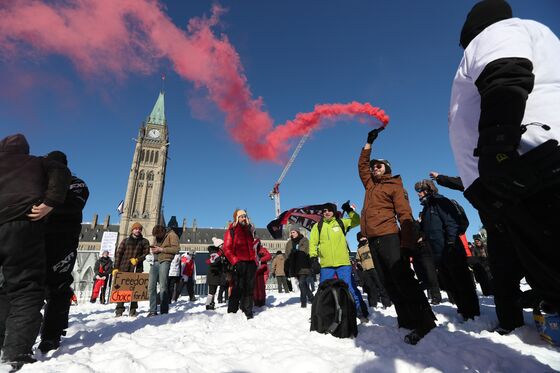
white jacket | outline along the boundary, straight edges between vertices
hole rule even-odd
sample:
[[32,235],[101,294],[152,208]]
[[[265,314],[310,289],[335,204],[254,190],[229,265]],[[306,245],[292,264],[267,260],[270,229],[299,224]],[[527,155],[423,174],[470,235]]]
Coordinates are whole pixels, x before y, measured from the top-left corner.
[[449,115],[449,136],[457,168],[466,189],[478,176],[478,158],[473,156],[473,152],[477,145],[479,135],[478,130],[481,100],[475,82],[488,64],[498,59],[512,57],[526,58],[533,63],[534,87],[528,98],[522,124],[537,122],[549,125],[552,129],[548,132],[537,126],[529,126],[522,137],[518,151],[520,155],[550,139],[560,140],[560,42],[555,34],[546,26],[535,21],[511,18],[491,24],[472,40],[465,50],[453,82]]

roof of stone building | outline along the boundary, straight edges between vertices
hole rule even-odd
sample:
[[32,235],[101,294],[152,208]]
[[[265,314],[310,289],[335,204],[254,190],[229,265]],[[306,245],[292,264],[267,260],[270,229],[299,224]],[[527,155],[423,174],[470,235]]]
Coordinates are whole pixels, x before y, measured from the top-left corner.
[[107,231],[108,232],[119,232],[119,225],[112,224],[108,225],[107,229],[105,229],[103,224],[98,224],[93,228],[91,223],[82,223],[82,227],[80,237],[80,241],[91,242],[101,242],[102,240],[103,232]]
[[[223,239],[226,229],[224,228],[186,228],[183,232],[183,228],[173,228],[180,238],[180,243],[185,244],[189,243],[192,244],[205,244],[212,245],[212,237]],[[256,228],[256,236],[263,240],[275,240],[270,234],[267,229],[263,228]]]
[[[179,227],[173,227],[173,228],[180,238],[180,244],[203,244],[212,245],[212,237],[223,239],[226,229],[224,228],[186,228],[183,232],[183,229]],[[82,228],[80,236],[80,241],[84,242],[101,242],[102,240],[103,232],[119,232],[119,224],[110,224],[105,230],[103,224],[98,224],[93,228],[90,223],[82,223]],[[263,240],[274,240],[266,228],[256,228],[256,235]]]

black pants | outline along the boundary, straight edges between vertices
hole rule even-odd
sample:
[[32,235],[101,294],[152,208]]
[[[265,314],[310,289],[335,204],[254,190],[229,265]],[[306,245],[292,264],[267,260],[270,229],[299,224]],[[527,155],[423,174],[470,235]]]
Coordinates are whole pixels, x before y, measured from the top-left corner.
[[236,264],[236,269],[232,274],[233,286],[231,295],[228,302],[228,313],[236,313],[239,308],[247,315],[252,315],[253,303],[253,295],[255,283],[256,267],[256,263],[253,261],[243,261]]
[[481,215],[481,219],[487,231],[487,241],[488,259],[493,281],[494,298],[496,313],[500,327],[511,330],[524,325],[523,310],[521,304],[521,298],[520,281],[525,275],[525,271],[515,250],[514,244],[502,225],[493,220]]
[[428,244],[425,243],[418,246],[413,255],[413,266],[418,278],[421,282],[422,288],[427,290],[439,300],[441,301],[440,288],[433,254]]
[[68,326],[68,318],[72,293],[71,285],[73,282],[72,272],[77,256],[78,236],[73,232],[46,233],[46,259],[47,263],[46,270],[46,303],[44,311],[44,318],[41,333],[41,340],[59,340],[61,336],[65,334],[65,330]]
[[435,317],[427,300],[425,295],[421,289],[409,265],[408,260],[404,260],[401,255],[400,242],[397,233],[384,236],[368,238],[369,246],[382,282],[391,300],[395,306],[398,319],[399,327],[404,327],[410,329],[418,329],[416,328],[428,329],[435,326]]
[[290,292],[289,291],[287,281],[287,279],[285,275],[278,275],[276,277],[278,288],[278,292],[281,293],[283,292],[283,288],[286,293]]
[[189,297],[190,300],[194,300],[195,296],[194,289],[194,280],[193,276],[189,276],[187,280],[183,280],[185,279],[181,278],[174,294],[173,295],[173,301],[177,301],[177,300],[180,296],[184,287],[186,286]]
[[391,305],[390,297],[389,296],[379,277],[376,268],[371,269],[362,271],[361,274],[361,278],[363,283],[363,287],[368,296],[368,302],[370,307],[377,307],[378,300],[382,302],[383,306],[387,307]]
[[[2,359],[9,361],[20,355],[32,353],[32,347],[39,332],[42,318],[40,311],[44,303],[45,291],[44,285],[45,277],[45,247],[44,226],[42,222],[19,221],[13,221],[0,225],[0,267],[1,271],[0,288],[0,345],[2,349]],[[67,301],[68,305],[70,301],[68,297]]]
[[441,285],[452,297],[457,306],[457,311],[465,318],[473,318],[480,315],[480,309],[479,302],[473,278],[467,264],[465,250],[461,241],[457,239],[454,246],[445,246],[439,255],[435,255],[435,261]]
[[308,301],[311,303],[313,300],[313,294],[309,286],[308,279],[309,274],[306,274],[302,275],[298,275],[298,281],[300,292],[300,301],[302,306],[306,306]]
[[487,296],[494,295],[492,280],[493,282],[492,277],[489,266],[488,258],[484,257],[472,256],[467,258],[467,262],[473,273],[476,281],[480,284],[483,295]]

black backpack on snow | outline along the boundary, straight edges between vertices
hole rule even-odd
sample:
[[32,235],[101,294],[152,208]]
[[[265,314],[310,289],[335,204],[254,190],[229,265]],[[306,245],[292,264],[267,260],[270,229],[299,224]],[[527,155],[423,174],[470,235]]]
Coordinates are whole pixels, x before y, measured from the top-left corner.
[[346,283],[338,279],[328,279],[319,285],[318,290],[312,302],[310,331],[315,331],[325,334],[329,333],[338,338],[349,338],[356,337],[358,333],[357,324],[356,320],[357,316],[355,303]]

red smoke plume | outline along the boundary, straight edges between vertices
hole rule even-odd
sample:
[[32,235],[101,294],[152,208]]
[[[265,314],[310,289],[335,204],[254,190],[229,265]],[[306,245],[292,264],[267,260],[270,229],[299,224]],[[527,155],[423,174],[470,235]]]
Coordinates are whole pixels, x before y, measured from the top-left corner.
[[182,30],[175,26],[155,0],[86,0],[41,2],[36,0],[5,1],[0,8],[0,51],[6,59],[54,54],[63,55],[70,59],[78,71],[89,76],[97,76],[103,73],[109,73],[121,78],[131,73],[149,74],[157,70],[158,61],[165,58],[171,62],[176,73],[196,86],[206,88],[209,97],[225,115],[226,126],[233,139],[242,145],[252,159],[277,161],[289,148],[288,140],[301,136],[319,125],[322,119],[333,119],[341,115],[365,115],[375,117],[386,125],[388,118],[382,111],[367,104],[352,103],[348,104],[318,105],[312,113],[298,114],[294,120],[273,128],[273,122],[268,113],[262,109],[262,99],[252,97],[238,54],[225,36],[216,36],[212,30],[224,10],[219,6],[214,6],[210,18],[193,18],[188,23],[187,30]]

